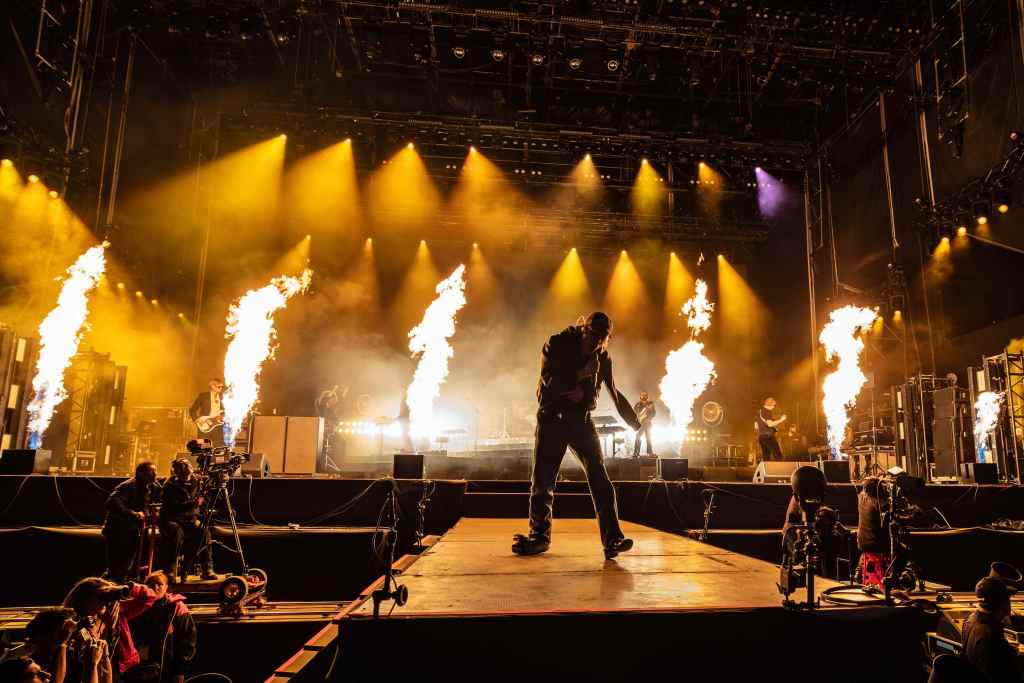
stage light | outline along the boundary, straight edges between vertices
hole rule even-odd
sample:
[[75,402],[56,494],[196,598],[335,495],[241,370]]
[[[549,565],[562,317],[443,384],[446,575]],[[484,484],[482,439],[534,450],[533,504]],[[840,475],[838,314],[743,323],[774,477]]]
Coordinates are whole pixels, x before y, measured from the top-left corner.
[[946,245],[950,242],[950,238],[947,236],[943,236],[940,240],[942,244]]
[[34,174],[32,174],[28,176],[28,181],[31,183],[36,183],[39,181],[39,177]]
[[1004,214],[1009,211],[1011,200],[1009,193],[1004,190],[998,190],[993,195],[994,203],[999,213]]
[[644,165],[646,165],[648,162],[646,158],[642,158],[641,160],[641,164]]
[[286,140],[287,138],[287,134],[283,133],[278,136],[280,140]]
[[698,164],[699,167],[701,168],[705,167],[705,163],[703,161],[699,161]]
[[466,48],[459,46],[457,46],[452,49],[453,54],[456,58],[461,60],[466,56],[467,52]]
[[343,141],[344,143],[345,144],[351,144],[351,138],[347,138]]
[[116,285],[118,289],[123,290],[125,289],[125,283],[121,282],[120,282]]
[[410,141],[407,145],[407,149],[414,149],[414,143]]
[[151,299],[150,303],[155,306],[158,305],[158,300],[154,298],[155,299]]
[[756,166],[754,170],[755,170],[755,173],[760,173],[762,172],[762,168],[760,166]]
[[305,237],[306,240],[311,240],[311,234],[307,234]]
[[573,70],[579,70],[582,64],[582,59],[577,57],[573,57],[568,61],[569,67]]
[[179,312],[177,315],[178,318],[184,320],[186,319],[184,314]]
[[426,241],[421,239],[420,244],[421,246],[425,246],[426,245]]
[[477,151],[475,147],[476,146],[470,146],[469,151],[470,153],[474,153]]
[[11,159],[5,158],[0,161],[0,163],[3,167],[7,167],[8,168],[13,166],[13,162]]
[[966,226],[965,226],[960,225],[957,229],[957,235],[958,237],[962,237],[966,236],[968,231]]
[[619,69],[620,64],[619,60],[611,59],[606,62],[606,67],[608,71],[614,73]]
[[373,241],[371,237],[368,237],[366,240],[366,244],[368,245],[372,245]]
[[628,252],[624,249],[622,250],[621,251],[621,255],[626,255],[627,253]]
[[138,298],[143,298],[143,294],[141,291],[137,290],[134,295]]
[[59,193],[55,190],[50,190],[48,194],[51,199],[56,199],[59,197]]
[[478,248],[478,243],[474,242],[472,245],[473,248],[476,249]]
[[591,155],[590,153],[586,153],[584,159],[587,161],[591,161]]
[[538,54],[533,54],[531,57],[531,61],[534,66],[539,66],[543,65],[544,61],[544,55]]
[[1004,214],[1008,212],[1009,210],[1009,205],[1005,203],[1002,203],[997,205],[997,209],[999,213]]
[[988,221],[988,216],[989,206],[988,202],[980,201],[973,204],[973,211],[976,222],[980,225],[985,225]]
[[578,250],[574,247],[573,246],[570,250],[570,252],[575,252]]
[[501,62],[505,59],[506,55],[505,51],[497,48],[492,50],[491,55],[492,59],[496,62]]

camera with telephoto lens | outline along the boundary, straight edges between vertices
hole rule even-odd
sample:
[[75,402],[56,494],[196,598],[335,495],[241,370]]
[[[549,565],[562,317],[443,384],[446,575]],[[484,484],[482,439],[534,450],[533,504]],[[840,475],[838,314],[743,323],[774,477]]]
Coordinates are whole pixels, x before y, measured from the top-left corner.
[[883,585],[887,601],[893,589],[908,591],[923,587],[919,568],[911,561],[910,535],[908,529],[915,517],[920,514],[920,509],[910,501],[910,497],[925,486],[923,478],[911,476],[900,467],[891,467],[879,481],[878,496],[881,526],[889,532],[892,553],[889,567],[883,580]]

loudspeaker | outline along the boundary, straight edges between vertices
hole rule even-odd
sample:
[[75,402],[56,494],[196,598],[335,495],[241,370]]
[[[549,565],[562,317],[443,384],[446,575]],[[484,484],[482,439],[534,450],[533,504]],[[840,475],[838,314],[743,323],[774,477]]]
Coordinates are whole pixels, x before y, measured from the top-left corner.
[[239,471],[239,475],[254,478],[271,478],[271,470],[269,462],[263,453],[251,453],[249,462],[243,464]]
[[688,467],[689,460],[685,458],[658,458],[657,465],[657,477],[664,481],[673,481],[687,479],[689,474]]
[[40,449],[11,449],[3,451],[0,455],[0,474],[15,475],[48,474],[52,454],[50,450]]
[[324,417],[288,417],[285,445],[284,472],[290,474],[314,474],[322,457],[324,437]]
[[804,466],[816,466],[816,462],[792,461],[763,461],[758,464],[753,477],[753,483],[780,483],[789,484],[793,472],[798,468]]
[[283,416],[256,416],[253,421],[252,434],[250,440],[250,453],[264,453],[272,473],[283,473],[285,462],[285,449],[287,429],[287,418]]
[[398,453],[394,455],[393,468],[393,475],[395,479],[423,479],[424,471],[424,455],[421,453]]
[[934,462],[934,477],[959,477],[957,445],[957,424],[955,419],[936,419],[932,422],[933,430]]
[[996,463],[964,463],[962,466],[962,473],[964,478],[971,480],[976,484],[999,484],[998,469]]
[[821,460],[820,465],[828,483],[851,483],[850,460]]

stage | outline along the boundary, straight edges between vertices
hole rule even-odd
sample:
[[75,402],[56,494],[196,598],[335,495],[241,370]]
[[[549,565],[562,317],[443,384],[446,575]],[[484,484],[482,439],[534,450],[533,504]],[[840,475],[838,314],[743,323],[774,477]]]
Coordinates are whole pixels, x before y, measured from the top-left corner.
[[[761,681],[821,672],[837,656],[851,652],[850,643],[887,641],[885,663],[855,660],[838,672],[829,665],[829,680],[921,680],[920,641],[932,619],[915,609],[878,607],[826,608],[810,613],[785,610],[775,584],[779,573],[774,565],[637,524],[624,523],[623,532],[637,543],[633,550],[610,561],[604,560],[595,520],[556,519],[551,550],[541,556],[517,557],[510,550],[512,534],[526,530],[526,519],[464,519],[404,569],[399,581],[409,589],[409,602],[401,608],[385,602],[381,618],[374,619],[367,592],[335,620],[337,643],[323,643],[298,666],[292,660],[273,681],[354,680],[408,676],[429,680],[456,680],[482,676],[497,680],[542,679],[570,676],[576,680],[622,680],[665,673],[666,667],[692,675],[708,672],[725,681],[756,675]],[[819,579],[819,589],[836,584]]]

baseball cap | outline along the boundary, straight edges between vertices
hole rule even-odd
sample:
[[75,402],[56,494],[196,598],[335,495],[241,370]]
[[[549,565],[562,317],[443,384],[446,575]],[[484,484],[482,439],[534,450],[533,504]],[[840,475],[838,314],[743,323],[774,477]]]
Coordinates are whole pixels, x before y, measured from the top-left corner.
[[988,609],[996,608],[1012,595],[1017,592],[1016,588],[996,578],[990,576],[982,579],[976,584],[976,595],[981,606]]

